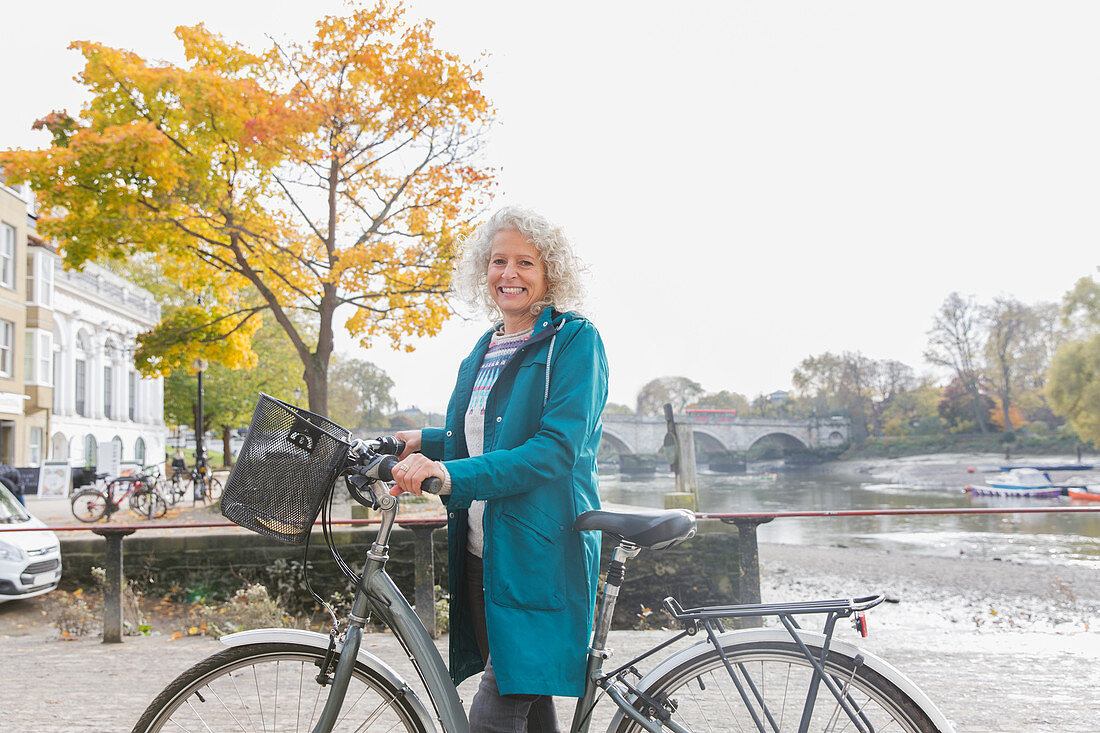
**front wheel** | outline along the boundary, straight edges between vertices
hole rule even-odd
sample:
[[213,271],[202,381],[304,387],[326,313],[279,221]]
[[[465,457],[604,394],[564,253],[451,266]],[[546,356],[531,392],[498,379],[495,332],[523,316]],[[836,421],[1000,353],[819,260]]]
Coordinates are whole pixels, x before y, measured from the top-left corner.
[[88,488],[77,492],[71,499],[71,506],[73,515],[82,522],[93,523],[103,518],[106,514],[108,501],[106,495],[95,489]]
[[[201,731],[310,731],[319,717],[326,701],[330,687],[319,684],[316,679],[324,660],[325,650],[289,643],[260,643],[226,649],[200,662],[174,680],[159,694],[145,711],[134,728],[133,733],[188,730]],[[366,665],[357,663],[334,731],[402,731],[426,733],[431,729],[425,727],[402,691]]]
[[[680,725],[690,731],[731,730],[799,731],[814,670],[795,642],[754,642],[728,643],[723,650],[743,690],[742,694],[718,653],[710,647],[665,674],[646,690],[646,694],[661,705],[660,712],[638,701],[635,706],[652,721],[667,713]],[[810,707],[808,731],[888,730],[915,733],[933,733],[939,729],[920,705],[892,682],[865,665],[859,655],[854,658],[831,649],[824,669],[842,693],[859,723],[855,723],[823,682],[818,687],[815,703]],[[618,733],[632,733],[643,730],[635,722],[625,718],[614,730]],[[820,659],[821,648],[810,644],[810,651]]]

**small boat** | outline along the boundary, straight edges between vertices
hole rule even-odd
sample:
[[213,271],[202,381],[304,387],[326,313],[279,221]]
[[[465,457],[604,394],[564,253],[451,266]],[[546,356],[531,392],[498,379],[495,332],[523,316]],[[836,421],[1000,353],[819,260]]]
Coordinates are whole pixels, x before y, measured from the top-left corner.
[[1067,493],[1070,498],[1074,500],[1095,501],[1100,501],[1100,486],[1085,486],[1079,487],[1067,488]]
[[1071,500],[1094,501],[1100,501],[1100,483],[1090,482],[1084,478],[1079,476],[1075,476],[1060,485]]
[[966,491],[976,495],[1046,497],[1056,497],[1062,495],[1062,487],[1055,484],[1047,472],[1033,467],[1014,467],[1003,471],[1001,475],[987,480],[985,484],[964,487]]

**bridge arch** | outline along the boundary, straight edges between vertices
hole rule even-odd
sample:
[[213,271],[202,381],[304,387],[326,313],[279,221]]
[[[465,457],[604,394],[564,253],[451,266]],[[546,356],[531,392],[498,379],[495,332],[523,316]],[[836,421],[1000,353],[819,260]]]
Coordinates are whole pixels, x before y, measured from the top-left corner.
[[809,447],[799,438],[786,432],[778,431],[774,431],[762,435],[753,440],[749,447],[750,451],[756,450],[758,451],[769,445],[772,445],[783,450],[804,450]]
[[697,455],[714,452],[726,452],[727,448],[724,442],[716,435],[695,425],[693,432],[695,443],[695,450]]
[[634,453],[633,448],[621,437],[617,435],[612,431],[609,431],[605,424],[602,434],[600,452],[609,451],[620,454],[624,453],[629,454]]

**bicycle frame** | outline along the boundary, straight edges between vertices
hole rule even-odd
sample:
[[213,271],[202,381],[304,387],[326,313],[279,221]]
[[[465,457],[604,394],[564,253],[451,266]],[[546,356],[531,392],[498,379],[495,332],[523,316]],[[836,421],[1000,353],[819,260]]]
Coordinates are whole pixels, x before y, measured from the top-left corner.
[[405,648],[427,690],[445,733],[469,733],[469,723],[457,692],[438,650],[413,609],[385,571],[385,565],[388,560],[388,545],[398,506],[397,498],[385,494],[379,498],[381,521],[376,538],[368,554],[361,581],[355,592],[349,623],[327,701],[313,733],[329,733],[337,720],[358,654],[364,626],[372,613],[390,627]]

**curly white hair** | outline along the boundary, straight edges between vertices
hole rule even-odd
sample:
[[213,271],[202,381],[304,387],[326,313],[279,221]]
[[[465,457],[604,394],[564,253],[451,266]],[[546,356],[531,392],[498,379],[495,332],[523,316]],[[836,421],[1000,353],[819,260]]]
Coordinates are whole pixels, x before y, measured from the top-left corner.
[[480,225],[461,247],[454,269],[453,284],[460,298],[472,307],[485,313],[492,319],[499,320],[502,316],[491,295],[488,285],[487,274],[492,241],[496,234],[503,230],[516,230],[531,242],[539,253],[545,270],[547,293],[541,302],[531,307],[534,315],[551,304],[559,311],[581,312],[585,295],[584,277],[588,268],[576,255],[562,228],[532,210],[516,206],[505,206],[494,213],[489,220]]

